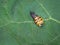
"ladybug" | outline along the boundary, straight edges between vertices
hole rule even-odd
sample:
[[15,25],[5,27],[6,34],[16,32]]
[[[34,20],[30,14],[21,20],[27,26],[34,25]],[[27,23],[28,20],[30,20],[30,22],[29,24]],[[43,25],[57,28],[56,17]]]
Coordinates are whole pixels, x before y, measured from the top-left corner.
[[34,22],[37,26],[42,26],[44,22],[43,18],[42,17],[37,15],[33,12],[30,12],[31,17],[33,18]]

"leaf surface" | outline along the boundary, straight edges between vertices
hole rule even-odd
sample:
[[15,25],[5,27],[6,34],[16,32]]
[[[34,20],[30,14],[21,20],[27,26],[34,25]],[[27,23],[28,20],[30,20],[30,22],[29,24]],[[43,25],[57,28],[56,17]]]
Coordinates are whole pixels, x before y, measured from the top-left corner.
[[[0,0],[0,45],[60,45],[60,0]],[[44,24],[43,27],[39,27],[35,25],[33,20],[30,15],[30,11],[34,11],[37,15],[41,16],[44,20]]]

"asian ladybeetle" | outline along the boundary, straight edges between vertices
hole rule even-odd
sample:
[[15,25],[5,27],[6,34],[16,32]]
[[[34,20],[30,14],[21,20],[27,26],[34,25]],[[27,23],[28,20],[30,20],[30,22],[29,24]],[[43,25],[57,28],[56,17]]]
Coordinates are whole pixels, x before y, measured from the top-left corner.
[[44,22],[42,17],[41,17],[37,15],[33,12],[30,12],[31,17],[33,18],[34,22],[37,26],[42,26]]

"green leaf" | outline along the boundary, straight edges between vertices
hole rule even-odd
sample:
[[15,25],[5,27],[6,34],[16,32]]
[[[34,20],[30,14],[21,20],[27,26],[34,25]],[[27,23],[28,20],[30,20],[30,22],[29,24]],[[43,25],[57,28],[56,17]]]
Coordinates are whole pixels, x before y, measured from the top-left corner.
[[[60,0],[0,0],[0,45],[60,45]],[[44,24],[43,27],[39,27],[35,24],[34,23],[34,22],[30,15],[30,11],[34,11],[37,15],[41,16],[44,20]]]

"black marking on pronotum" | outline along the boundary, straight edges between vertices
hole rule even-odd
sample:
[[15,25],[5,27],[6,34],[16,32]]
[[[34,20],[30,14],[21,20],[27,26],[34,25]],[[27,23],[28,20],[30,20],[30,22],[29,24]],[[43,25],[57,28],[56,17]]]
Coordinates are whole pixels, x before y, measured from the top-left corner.
[[30,11],[30,14],[33,19],[37,16],[35,13]]

